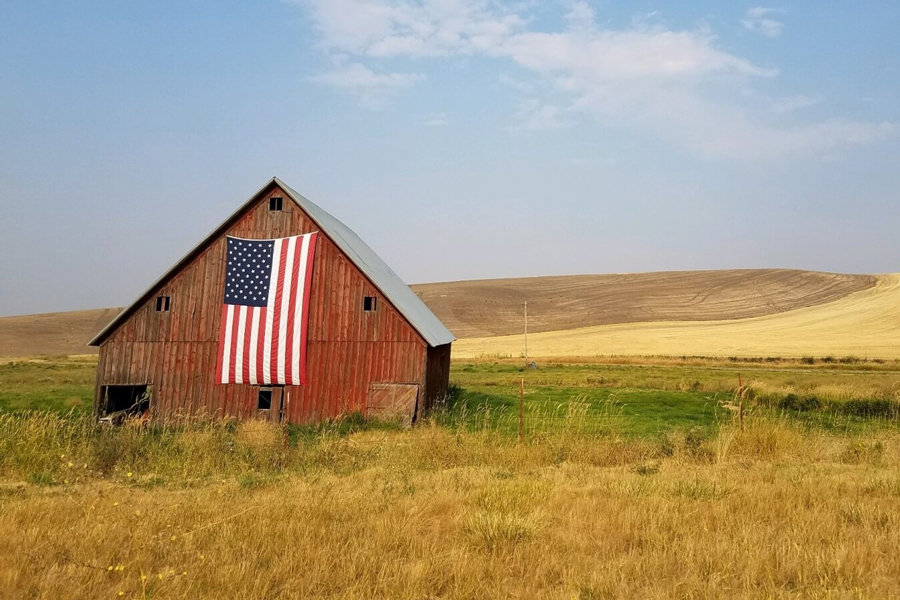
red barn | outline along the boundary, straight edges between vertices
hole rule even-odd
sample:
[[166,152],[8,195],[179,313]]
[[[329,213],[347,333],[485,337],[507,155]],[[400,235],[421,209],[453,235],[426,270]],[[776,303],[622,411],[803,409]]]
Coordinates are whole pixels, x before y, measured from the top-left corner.
[[[352,412],[368,414],[402,414],[407,420],[427,409],[448,389],[451,344],[456,338],[401,279],[346,225],[274,177],[119,315],[89,343],[100,348],[94,408],[97,417],[141,412],[160,422],[186,415],[213,415],[238,418],[264,418],[295,423],[314,422]],[[217,378],[226,266],[227,236],[249,240],[285,238],[318,231],[310,274],[306,342],[306,385],[278,385],[222,384]]]

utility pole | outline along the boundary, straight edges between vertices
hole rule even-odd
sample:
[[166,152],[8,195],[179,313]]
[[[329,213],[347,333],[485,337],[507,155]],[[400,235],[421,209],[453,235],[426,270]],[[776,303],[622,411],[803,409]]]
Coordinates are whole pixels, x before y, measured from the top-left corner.
[[525,349],[525,367],[528,368],[528,341],[527,343],[528,328],[527,299],[524,303],[524,321],[525,333],[524,337]]

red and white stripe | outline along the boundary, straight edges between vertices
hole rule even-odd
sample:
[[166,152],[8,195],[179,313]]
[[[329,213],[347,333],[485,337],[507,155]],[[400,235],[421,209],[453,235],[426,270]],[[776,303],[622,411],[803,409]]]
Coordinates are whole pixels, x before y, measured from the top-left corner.
[[263,307],[223,305],[216,381],[223,384],[276,385],[306,385],[306,349],[309,299],[317,233],[274,240],[273,262],[267,306]]

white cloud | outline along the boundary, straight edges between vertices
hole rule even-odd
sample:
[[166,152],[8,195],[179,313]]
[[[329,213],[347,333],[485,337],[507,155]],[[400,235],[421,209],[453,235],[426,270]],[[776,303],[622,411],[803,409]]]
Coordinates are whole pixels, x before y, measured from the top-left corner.
[[782,98],[772,103],[771,107],[772,111],[778,114],[786,114],[816,105],[823,101],[823,97],[811,97],[800,95],[790,97]]
[[493,2],[480,0],[292,0],[293,3],[308,6],[326,45],[346,51],[378,57],[405,56],[431,56],[484,51],[495,46],[524,24],[523,20],[511,10],[504,9]]
[[349,92],[359,98],[360,104],[364,107],[374,109],[380,108],[386,104],[390,98],[398,89],[409,88],[424,79],[424,75],[408,73],[377,73],[359,63],[338,66],[332,71],[309,77],[311,81]]
[[581,1],[570,2],[568,10],[564,17],[570,28],[576,30],[589,30],[594,28],[596,23],[596,15],[594,10],[587,2]]
[[759,7],[754,7],[747,11],[745,17],[741,22],[745,29],[772,38],[779,37],[783,32],[784,24],[769,17],[776,14],[785,12],[781,9]]
[[544,104],[537,100],[533,99],[522,102],[514,117],[517,123],[508,129],[512,131],[523,132],[530,132],[558,129],[566,125],[561,118],[564,110],[557,106]]
[[687,84],[709,75],[726,74],[760,77],[774,76],[778,70],[758,67],[747,61],[717,49],[713,45],[713,37],[703,32],[643,31],[601,31],[589,34],[573,32],[555,33],[523,33],[512,36],[501,46],[494,49],[494,54],[507,55],[521,65],[544,74],[556,74],[594,85],[620,83],[624,81],[644,81],[656,84]]
[[861,145],[883,140],[900,132],[898,126],[889,122],[875,123],[852,121],[831,120],[782,130],[755,126],[749,123],[738,123],[729,133],[699,141],[695,149],[701,154],[714,158],[735,158],[755,160],[816,155],[826,156],[830,152],[849,145]]
[[420,121],[420,125],[427,127],[440,127],[449,125],[449,120],[446,114],[442,112],[438,113],[434,113],[423,116]]
[[498,78],[498,82],[502,85],[506,86],[520,92],[527,93],[532,93],[534,90],[534,86],[530,83],[517,79],[506,74],[501,74]]
[[[769,105],[746,93],[754,81],[777,77],[778,69],[760,65],[726,50],[709,29],[674,30],[665,26],[640,23],[619,30],[599,27],[589,3],[570,0],[565,3],[563,31],[537,31],[524,3],[507,7],[494,0],[294,0],[310,8],[325,47],[330,53],[349,53],[361,60],[445,56],[475,56],[506,60],[535,75],[545,86],[531,86],[504,75],[500,82],[532,97],[541,89],[554,96],[554,102],[535,99],[522,105],[516,114],[516,132],[560,128],[579,113],[592,116],[610,126],[631,128],[704,156],[740,159],[772,159],[834,151],[841,145],[868,143],[898,132],[892,124],[835,120],[819,123],[778,124],[770,122],[773,112],[784,115],[819,101],[798,96]],[[396,73],[378,76],[359,64],[353,66],[363,81],[386,82],[377,88],[397,89],[411,86],[419,77]],[[760,7],[748,10],[746,20],[760,33],[780,31],[780,26],[764,25],[779,10]]]

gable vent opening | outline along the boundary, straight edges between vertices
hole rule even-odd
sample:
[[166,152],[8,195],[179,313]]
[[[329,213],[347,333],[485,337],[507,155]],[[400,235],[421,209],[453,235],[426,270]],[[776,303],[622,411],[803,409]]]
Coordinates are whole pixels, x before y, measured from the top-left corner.
[[281,197],[274,196],[269,199],[269,208],[270,212],[276,212],[283,211],[283,198]]
[[170,296],[159,296],[156,300],[156,312],[168,312],[170,309]]
[[364,301],[363,310],[366,312],[374,312],[377,308],[377,298],[373,296],[365,296]]

